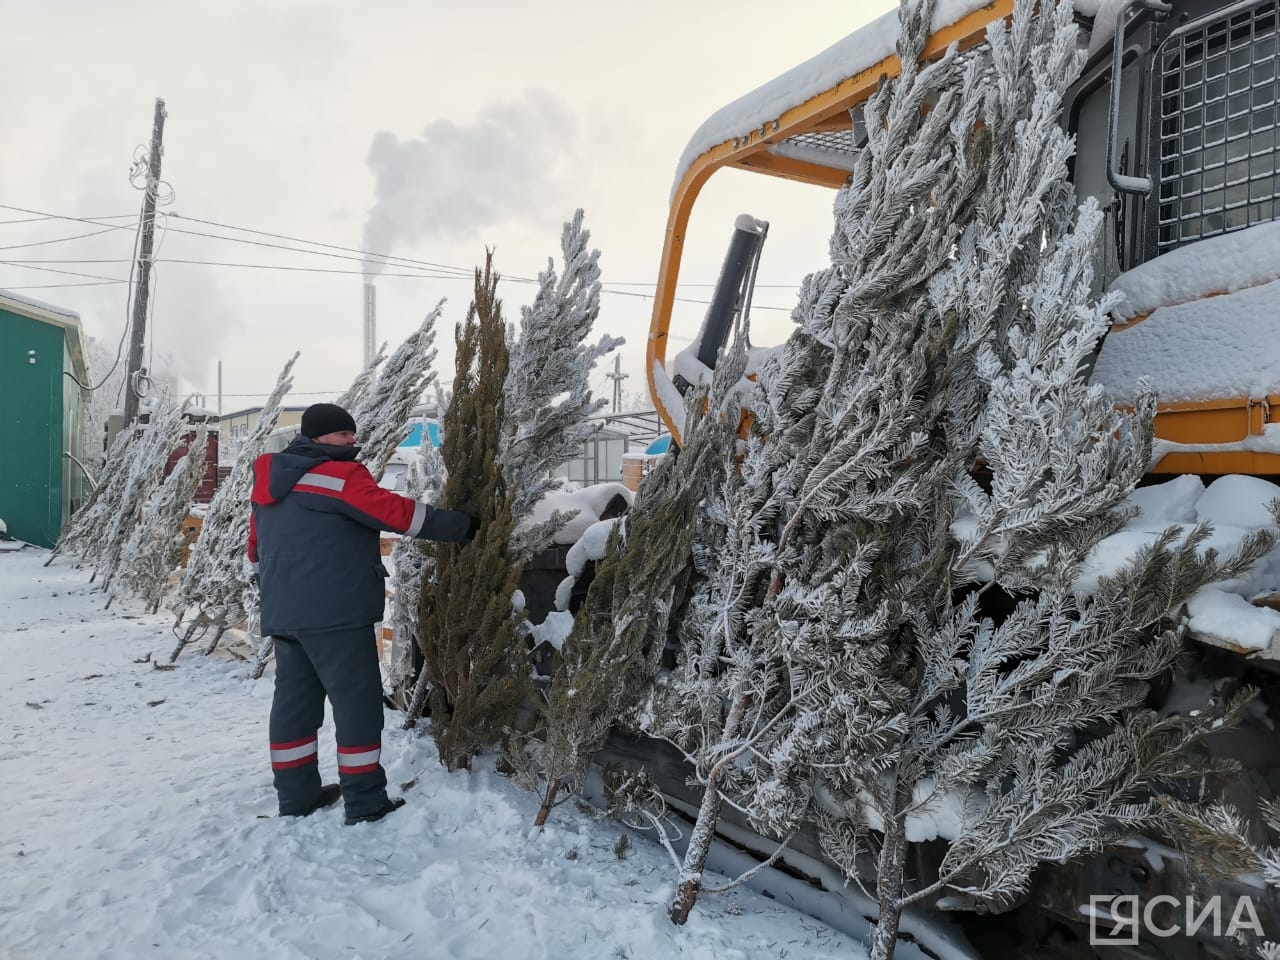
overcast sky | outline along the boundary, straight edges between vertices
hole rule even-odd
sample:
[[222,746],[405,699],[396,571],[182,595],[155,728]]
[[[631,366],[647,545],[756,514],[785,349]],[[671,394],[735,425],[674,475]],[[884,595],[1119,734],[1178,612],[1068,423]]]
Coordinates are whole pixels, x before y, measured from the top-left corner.
[[[217,404],[217,361],[221,360],[224,412],[260,403],[289,354],[300,349],[292,402],[333,399],[361,367],[362,258],[335,259],[183,234],[179,229],[285,243],[192,221],[199,220],[460,268],[464,279],[395,275],[420,271],[387,267],[377,279],[378,339],[398,343],[442,296],[448,299],[439,341],[442,380],[452,378],[452,330],[470,302],[469,272],[490,245],[504,276],[532,278],[558,250],[560,226],[580,205],[602,260],[605,295],[598,329],[628,338],[622,352],[627,392],[642,390],[645,344],[653,291],[675,164],[693,132],[709,114],[895,6],[892,0],[655,0],[640,4],[592,0],[442,2],[437,0],[150,2],[134,0],[0,0],[6,37],[4,95],[0,100],[0,205],[131,226],[143,197],[129,182],[130,163],[149,138],[155,97],[167,102],[162,176],[175,192],[158,258],[306,267],[335,273],[160,262],[155,270],[154,319],[147,344],[160,367]],[[759,279],[756,307],[791,307],[802,275],[825,264],[830,192],[724,171],[705,188],[691,228],[681,282],[712,284],[737,212],[748,212],[772,222]],[[116,262],[0,264],[0,287],[80,312],[85,332],[115,347],[124,331],[128,285],[56,286],[129,276],[133,229],[36,246],[16,246],[99,231],[101,227],[62,219],[15,223],[32,215],[0,207],[0,256],[12,260]],[[788,324],[786,311],[756,311],[756,342],[783,338]],[[511,280],[501,286],[506,314],[514,319],[534,288]],[[691,337],[703,308],[685,304],[673,333]],[[690,286],[680,296],[706,299],[710,286]]]

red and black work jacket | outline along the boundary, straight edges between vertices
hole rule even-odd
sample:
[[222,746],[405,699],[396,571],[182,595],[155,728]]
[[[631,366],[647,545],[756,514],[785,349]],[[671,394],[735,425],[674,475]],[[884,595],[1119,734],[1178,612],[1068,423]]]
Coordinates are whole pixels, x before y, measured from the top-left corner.
[[261,455],[255,462],[248,553],[260,576],[262,635],[289,635],[297,631],[320,631],[370,625],[383,618],[386,570],[380,559],[379,530],[434,540],[459,543],[467,537],[471,518],[458,511],[436,508],[379,487],[366,467],[354,460],[359,448],[325,445],[299,436],[282,453]]

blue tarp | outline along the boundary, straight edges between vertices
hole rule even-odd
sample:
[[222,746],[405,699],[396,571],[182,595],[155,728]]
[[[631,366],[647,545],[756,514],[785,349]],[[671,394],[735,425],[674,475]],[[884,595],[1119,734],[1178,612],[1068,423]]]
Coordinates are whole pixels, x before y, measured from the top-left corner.
[[[416,447],[421,445],[424,431],[424,424],[420,422],[411,425],[409,435],[398,445],[402,447]],[[434,448],[439,448],[441,444],[440,425],[435,422],[426,422],[425,430],[431,444]]]
[[663,454],[669,451],[672,437],[669,435],[664,435],[657,438],[646,448],[645,453],[649,455]]

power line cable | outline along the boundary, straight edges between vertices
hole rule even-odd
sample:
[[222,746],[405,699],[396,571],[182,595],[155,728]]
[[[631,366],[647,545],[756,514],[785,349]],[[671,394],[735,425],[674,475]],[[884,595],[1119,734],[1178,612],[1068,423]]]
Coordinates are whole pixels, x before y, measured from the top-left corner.
[[469,280],[473,277],[473,271],[465,268],[368,251],[356,248],[303,239],[290,236],[231,225],[183,215],[175,213],[173,216],[196,223],[258,235],[352,253],[357,253],[364,257],[376,257],[386,261],[388,265],[398,265],[390,262],[399,260],[402,264],[424,266],[464,273]]
[[15,261],[0,260],[0,265],[6,265],[19,267],[25,269],[74,276],[115,283],[126,282],[132,282],[118,279],[93,274],[54,268],[37,266]]
[[113,285],[129,282],[125,280],[103,280],[78,283],[65,283],[9,286],[2,289],[10,291],[61,288]]
[[104,229],[87,233],[66,237],[57,238],[20,244],[15,244],[0,246],[0,250],[7,250],[40,246],[82,239],[112,232],[117,228],[109,227]]
[[[332,258],[368,262],[368,257],[376,257],[378,265],[421,267],[445,271],[444,275],[424,272],[425,276],[442,279],[453,276],[471,280],[474,273],[472,269],[402,257],[264,231],[188,216],[171,211],[164,216],[225,229],[290,241],[360,255],[355,257],[250,240],[193,230],[167,225],[166,229],[176,233]],[[607,288],[626,286],[657,287],[653,281],[605,281],[603,286],[607,292],[622,293]],[[756,283],[756,289],[798,289],[799,283]],[[65,219],[80,222],[92,223],[92,219],[48,214],[42,214],[40,218]],[[538,283],[537,279],[507,274],[501,278],[522,283]],[[678,287],[715,287],[716,283],[680,282]],[[39,213],[10,205],[0,204],[0,209]],[[381,273],[374,276],[414,276],[417,274],[389,274]],[[109,229],[132,229],[124,226],[105,225]],[[700,303],[705,301],[688,301]]]
[[[398,257],[262,231],[182,215],[175,212],[166,216],[233,230],[350,252],[403,262],[395,266],[420,266],[421,273],[378,273],[378,277],[471,280],[474,271],[459,267]],[[295,272],[327,273],[341,275],[364,275],[368,271],[361,271],[264,264],[252,264],[191,259],[171,259],[163,262],[259,269],[274,269]],[[342,259],[354,258],[206,233],[169,226],[165,229],[179,233]],[[611,282],[602,286],[602,293],[651,299],[653,295],[643,292],[609,289],[613,286],[657,286],[651,282],[632,281],[628,282]],[[1,262],[18,266],[41,263],[119,263],[125,261],[105,259],[94,260],[51,259]],[[39,214],[45,217],[92,223],[88,218],[64,217],[0,203],[0,209]],[[504,274],[501,279],[524,284],[539,283],[537,279]],[[777,312],[790,312],[792,308],[753,304],[755,309]],[[761,288],[797,289],[799,284],[757,284]],[[693,298],[675,297],[674,302],[707,305],[709,301]],[[681,283],[682,287],[715,286],[711,284]],[[427,267],[447,272],[443,273],[426,272]],[[107,224],[108,229],[130,229]]]
[[[43,214],[36,216],[4,220],[0,220],[0,225],[19,224],[54,220],[77,219],[53,214]],[[108,215],[85,219],[84,222],[92,222],[105,220],[137,217],[135,213]],[[5,209],[21,209],[1,206]]]
[[[418,266],[447,271],[471,279],[473,270],[425,261],[421,261],[298,238],[184,216],[174,212],[165,215],[226,229],[316,246],[360,254],[360,257],[338,257],[366,262],[369,257],[379,258],[373,263],[388,266]],[[174,232],[203,237],[315,255],[334,257],[338,255],[233,237],[229,237],[175,227],[170,227]],[[102,226],[108,229],[132,229],[129,227],[100,223],[90,218],[58,215],[36,210],[0,203],[0,208],[20,212],[39,215],[33,219],[60,219]]]

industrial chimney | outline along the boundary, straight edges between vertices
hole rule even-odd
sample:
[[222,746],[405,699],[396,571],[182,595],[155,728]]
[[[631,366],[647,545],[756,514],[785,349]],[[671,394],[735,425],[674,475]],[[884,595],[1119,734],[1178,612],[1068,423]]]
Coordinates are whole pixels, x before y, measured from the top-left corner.
[[364,286],[363,350],[365,369],[372,363],[376,352],[376,289],[373,283],[367,281]]

